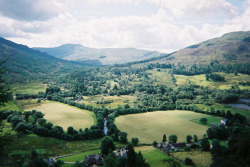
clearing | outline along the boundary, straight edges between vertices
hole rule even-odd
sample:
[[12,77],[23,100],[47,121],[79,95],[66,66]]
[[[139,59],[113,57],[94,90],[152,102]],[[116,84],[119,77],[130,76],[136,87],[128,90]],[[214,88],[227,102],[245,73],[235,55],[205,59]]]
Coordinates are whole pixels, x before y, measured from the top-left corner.
[[177,110],[173,111],[159,111],[151,112],[121,116],[115,119],[115,123],[120,130],[128,133],[128,139],[130,142],[131,138],[138,137],[140,143],[150,143],[150,144],[154,141],[160,142],[164,133],[167,137],[173,134],[177,135],[178,139],[177,142],[186,142],[186,135],[192,135],[197,134],[198,138],[202,138],[208,128],[207,126],[201,125],[193,122],[190,120],[199,119],[203,117],[208,118],[212,116],[208,115],[202,114],[189,111],[179,111]]
[[45,114],[44,118],[55,125],[58,125],[62,127],[63,127],[65,131],[70,126],[74,127],[74,129],[79,130],[79,128],[86,129],[84,128],[89,128],[96,122],[94,114],[89,111],[81,109],[64,104],[56,102],[50,102],[52,103],[48,103],[40,104],[42,105],[29,109],[31,110],[35,110],[43,112]]

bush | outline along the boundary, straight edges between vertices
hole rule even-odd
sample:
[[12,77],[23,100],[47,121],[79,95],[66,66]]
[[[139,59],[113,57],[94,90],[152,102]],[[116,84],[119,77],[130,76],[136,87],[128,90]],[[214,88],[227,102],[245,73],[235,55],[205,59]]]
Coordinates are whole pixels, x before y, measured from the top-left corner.
[[184,150],[186,151],[190,151],[192,149],[189,147],[185,147]]
[[189,165],[194,166],[194,164],[192,160],[193,159],[187,158],[185,158],[185,161],[184,161],[186,165]]

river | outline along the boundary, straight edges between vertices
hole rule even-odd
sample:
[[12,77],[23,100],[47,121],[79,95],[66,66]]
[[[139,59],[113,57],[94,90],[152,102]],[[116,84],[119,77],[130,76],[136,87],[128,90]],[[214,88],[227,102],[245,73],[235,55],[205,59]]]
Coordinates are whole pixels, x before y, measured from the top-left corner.
[[107,121],[105,117],[104,122],[104,133],[106,136],[108,132]]
[[245,109],[250,111],[250,106],[246,105],[248,104],[246,103],[250,101],[250,99],[244,99],[242,98],[238,100],[237,103],[233,104],[227,104],[230,106],[237,108]]

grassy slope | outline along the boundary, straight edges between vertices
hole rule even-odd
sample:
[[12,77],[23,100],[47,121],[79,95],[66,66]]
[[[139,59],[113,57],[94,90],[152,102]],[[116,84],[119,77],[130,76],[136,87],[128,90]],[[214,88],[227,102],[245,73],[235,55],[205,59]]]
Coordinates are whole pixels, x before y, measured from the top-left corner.
[[156,69],[152,70],[149,70],[146,72],[152,75],[148,76],[152,78],[150,79],[156,79],[155,84],[159,84],[171,86],[173,87],[174,85],[171,79],[172,79],[170,74],[169,73],[169,69],[161,69],[161,71],[157,71]]
[[[238,74],[236,77],[234,74],[230,73],[231,74],[221,73],[216,73],[225,77],[225,81],[223,82],[216,82],[206,81],[205,74],[191,76],[179,75],[174,75],[177,81],[177,85],[185,85],[189,83],[195,84],[206,87],[207,86],[213,88],[226,89],[230,89],[232,85],[238,84],[241,81],[247,82],[246,81],[250,82],[250,76],[246,74]],[[241,86],[240,84],[239,88],[242,89],[246,89],[250,90],[250,86]]]
[[83,161],[85,156],[88,155],[97,154],[101,153],[101,150],[99,149],[95,149],[97,150],[88,151],[78,154],[71,156],[60,158],[57,160],[61,160],[65,162],[72,162],[79,161]]
[[173,156],[183,161],[188,157],[188,158],[192,159],[196,166],[199,167],[209,167],[212,160],[211,157],[212,159],[210,152],[196,151],[192,151],[188,152],[177,152],[173,153]]
[[21,110],[17,105],[15,102],[16,101],[10,101],[7,103],[5,103],[5,106],[1,106],[0,109],[1,110],[10,110],[17,111],[21,111]]
[[[145,146],[141,147],[135,147],[135,151],[137,152],[141,151],[141,154],[142,152],[144,158],[145,158],[147,163],[149,163],[151,167],[166,167],[166,164],[163,163],[164,158],[165,159],[169,159],[170,157],[166,155],[166,154],[151,146]],[[182,163],[181,164],[182,166],[186,166]]]
[[37,94],[39,92],[45,92],[46,88],[47,87],[40,82],[34,82],[32,83],[20,84],[16,84],[10,85],[11,91],[12,89],[14,94],[18,93],[29,94]]
[[84,128],[88,128],[91,126],[96,122],[94,114],[86,110],[82,110],[68,105],[56,102],[52,102],[54,103],[46,103],[36,107],[32,108],[31,109],[31,110],[36,109],[34,110],[42,111],[45,115],[45,119],[46,119],[55,125],[57,125],[61,126],[66,130],[69,126],[73,126],[76,130],[79,130],[79,128],[86,129]]
[[139,114],[127,115],[116,118],[115,122],[118,128],[122,131],[128,132],[128,137],[129,141],[132,137],[138,137],[141,143],[151,143],[154,141],[161,141],[163,134],[169,135],[176,134],[178,138],[178,142],[184,142],[186,139],[186,135],[192,135],[196,134],[200,138],[206,133],[207,127],[190,121],[194,119],[199,119],[203,117],[211,117],[211,116],[203,114],[196,113],[188,111],[158,111],[156,112],[151,112]]

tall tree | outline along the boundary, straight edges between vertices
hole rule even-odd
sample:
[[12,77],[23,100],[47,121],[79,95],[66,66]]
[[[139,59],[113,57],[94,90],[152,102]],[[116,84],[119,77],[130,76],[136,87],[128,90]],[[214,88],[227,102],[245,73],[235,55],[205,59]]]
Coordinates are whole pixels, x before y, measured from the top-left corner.
[[130,143],[128,146],[127,159],[127,163],[128,167],[136,167],[136,154],[132,145]]
[[101,151],[103,155],[108,155],[109,151],[109,150],[113,150],[111,151],[115,150],[116,147],[115,146],[111,137],[107,136],[102,139],[101,147]]
[[166,135],[164,133],[162,142],[166,142]]

